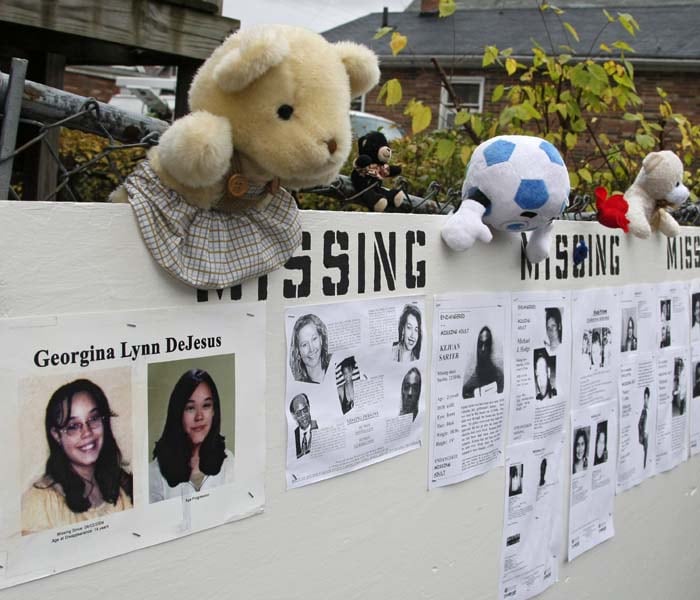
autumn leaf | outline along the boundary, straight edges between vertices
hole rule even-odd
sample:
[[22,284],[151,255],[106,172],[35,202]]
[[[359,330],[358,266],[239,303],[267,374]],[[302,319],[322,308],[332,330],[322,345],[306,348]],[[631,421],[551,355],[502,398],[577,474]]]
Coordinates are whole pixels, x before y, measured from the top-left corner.
[[579,36],[576,30],[571,24],[567,22],[563,22],[563,25],[570,34],[575,40],[577,42],[581,41],[580,40]]
[[452,15],[456,10],[456,5],[455,0],[439,0],[439,17],[448,17]]
[[406,107],[404,114],[408,115],[412,117],[412,132],[416,134],[425,129],[430,125],[432,118],[432,112],[430,107],[423,105],[422,101],[411,100]]
[[374,40],[379,39],[383,37],[393,30],[393,28],[391,27],[386,26],[379,29],[377,31],[373,37]]
[[454,153],[456,146],[455,141],[451,139],[442,139],[437,142],[436,154],[437,158],[442,162],[447,162],[451,158]]
[[402,87],[400,81],[396,78],[386,81],[380,90],[377,98],[380,100],[386,96],[385,105],[390,106],[398,104],[402,98]]
[[470,118],[470,113],[466,110],[461,110],[456,113],[454,122],[455,126],[460,126],[465,124]]
[[407,37],[395,31],[392,34],[390,45],[390,47],[394,56],[398,55],[407,45]]

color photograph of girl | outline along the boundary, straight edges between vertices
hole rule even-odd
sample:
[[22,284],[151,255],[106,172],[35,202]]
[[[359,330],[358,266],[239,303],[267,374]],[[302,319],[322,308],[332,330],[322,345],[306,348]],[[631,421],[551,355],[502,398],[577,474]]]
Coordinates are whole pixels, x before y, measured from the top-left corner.
[[[232,482],[234,470],[234,454],[227,446],[227,441],[233,448],[234,382],[233,355],[150,364],[148,374],[149,386],[149,428],[153,439],[153,428],[161,422],[162,431],[152,446],[152,460],[149,466],[149,502],[153,503],[205,491]],[[162,416],[164,393],[169,381],[171,388],[167,401],[167,410],[164,422]],[[224,421],[227,425],[227,435],[222,434]]]
[[[43,431],[46,442],[45,447],[34,440],[23,460],[40,453],[46,456],[43,474],[32,482],[22,497],[21,526],[23,535],[87,521],[132,508],[133,504],[133,482],[128,463],[121,450],[125,448],[131,456],[131,435],[124,433],[130,431],[130,369],[114,369],[90,373],[90,378],[65,378],[56,388],[56,377],[32,380],[27,384],[33,396],[27,401],[32,407],[36,422],[22,426],[23,447],[29,448],[26,443],[33,429],[38,435],[39,423],[43,416]],[[127,421],[120,426],[120,435],[115,435],[114,424],[122,418]],[[121,408],[125,408],[124,415],[120,418]]]

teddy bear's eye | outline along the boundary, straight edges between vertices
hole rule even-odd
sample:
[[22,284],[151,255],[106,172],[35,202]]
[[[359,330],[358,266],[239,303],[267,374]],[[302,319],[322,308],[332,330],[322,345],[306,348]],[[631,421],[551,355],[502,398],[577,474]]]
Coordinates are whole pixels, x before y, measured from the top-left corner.
[[280,118],[284,120],[289,120],[292,115],[294,110],[292,106],[284,104],[278,108],[277,113]]

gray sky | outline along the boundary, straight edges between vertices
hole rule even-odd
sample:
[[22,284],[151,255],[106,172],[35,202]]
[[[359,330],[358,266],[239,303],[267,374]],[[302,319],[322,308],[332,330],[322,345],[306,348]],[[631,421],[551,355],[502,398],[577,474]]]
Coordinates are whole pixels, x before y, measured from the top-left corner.
[[240,19],[242,29],[258,23],[271,23],[300,25],[315,31],[321,32],[373,12],[381,12],[385,5],[392,11],[402,11],[412,0],[223,0],[223,15],[232,18]]

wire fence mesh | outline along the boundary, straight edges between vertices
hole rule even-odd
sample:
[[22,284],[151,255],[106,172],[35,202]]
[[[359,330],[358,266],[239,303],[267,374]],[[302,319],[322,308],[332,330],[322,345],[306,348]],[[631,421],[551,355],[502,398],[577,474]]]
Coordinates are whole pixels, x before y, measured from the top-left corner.
[[[8,128],[20,133],[15,144],[9,148],[0,146],[0,173],[10,165],[11,175],[5,196],[0,176],[0,199],[72,201],[76,202],[107,201],[110,194],[145,156],[147,150],[158,142],[159,137],[169,124],[158,119],[126,112],[107,104],[25,80],[22,74],[13,86],[21,86],[21,106],[14,116],[8,113],[13,84],[11,75],[0,73],[0,137],[8,139]],[[405,207],[406,212],[446,214],[460,203],[459,189],[443,189],[438,182],[433,182],[422,195],[415,195],[405,188],[410,202]],[[333,207],[343,209],[349,206],[356,195],[347,177],[342,176],[332,184],[301,191],[336,201]],[[586,194],[574,194],[562,219],[589,221],[596,219],[595,202]],[[673,213],[679,223],[700,226],[700,211],[695,203],[688,202]],[[43,185],[27,185],[41,178]],[[30,191],[43,190],[40,197]]]

